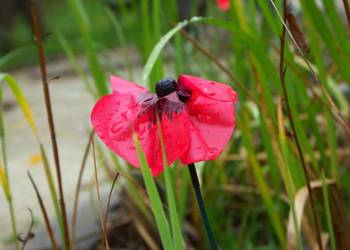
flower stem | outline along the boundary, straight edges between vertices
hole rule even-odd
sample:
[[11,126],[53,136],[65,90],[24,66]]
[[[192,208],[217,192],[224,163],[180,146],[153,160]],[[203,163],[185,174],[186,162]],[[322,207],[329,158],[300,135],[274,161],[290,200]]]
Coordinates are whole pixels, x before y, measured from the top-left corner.
[[193,187],[195,192],[198,206],[199,207],[202,219],[210,245],[211,250],[216,250],[218,249],[215,238],[210,225],[208,217],[203,200],[203,198],[200,189],[200,185],[199,183],[197,174],[194,163],[188,164],[188,168],[190,173],[192,184]]

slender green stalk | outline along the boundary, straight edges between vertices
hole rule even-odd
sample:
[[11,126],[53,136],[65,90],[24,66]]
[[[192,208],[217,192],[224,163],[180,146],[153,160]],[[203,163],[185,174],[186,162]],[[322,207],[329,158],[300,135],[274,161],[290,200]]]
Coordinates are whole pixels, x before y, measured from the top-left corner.
[[62,238],[64,234],[63,226],[59,204],[56,188],[55,188],[53,179],[49,164],[43,144],[41,142],[36,124],[34,119],[32,113],[30,106],[20,86],[16,80],[12,76],[8,74],[4,74],[0,73],[0,81],[3,80],[7,83],[9,88],[15,97],[16,101],[28,123],[31,129],[39,148],[40,153],[42,157],[43,161],[44,170],[47,182],[49,187],[50,193],[54,207],[57,221],[58,223]]
[[7,200],[8,202],[10,214],[11,225],[13,234],[13,239],[15,243],[16,249],[18,250],[19,248],[19,242],[17,238],[18,237],[18,233],[16,224],[16,220],[15,213],[13,205],[12,196],[11,197],[11,198]]
[[56,219],[60,230],[61,236],[63,239],[64,235],[64,229],[61,211],[60,209],[59,200],[57,194],[56,188],[54,184],[54,180],[52,175],[47,157],[43,144],[39,141],[38,140],[40,152],[43,160],[44,170],[47,181],[49,187],[50,193],[54,207]]
[[133,134],[133,138],[136,148],[141,167],[143,178],[149,198],[150,198],[151,206],[152,211],[155,218],[158,229],[164,250],[173,250],[174,242],[173,244],[173,239],[170,232],[168,220],[167,220],[157,188],[155,182],[152,177],[150,169],[148,165],[140,144],[137,138],[136,134]]
[[331,250],[337,250],[335,236],[334,230],[332,224],[333,226],[331,210],[329,201],[329,192],[326,181],[326,177],[324,172],[323,169],[321,174],[322,178],[322,192],[323,196],[324,204],[325,209],[326,217],[327,228],[330,236]]
[[[17,229],[16,222],[16,218],[13,205],[12,195],[9,177],[8,167],[7,160],[7,156],[5,138],[5,133],[3,119],[2,110],[0,107],[0,134],[1,148],[2,160],[4,167],[4,174],[3,172],[1,178],[0,182],[4,182],[2,183],[4,190],[5,196],[8,204],[10,215],[11,224],[14,242],[15,240],[16,250],[20,250],[19,242],[17,239],[18,234]],[[0,102],[2,98],[1,96],[2,94],[0,89]],[[0,168],[2,168],[1,164],[0,163]]]
[[91,29],[87,13],[84,5],[81,0],[69,0],[69,5],[76,20],[78,24],[80,29],[81,35],[86,51],[88,64],[95,84],[96,89],[101,96],[106,94],[109,92],[104,71],[98,57],[91,32]]
[[117,37],[120,42],[121,46],[126,50],[125,53],[126,64],[128,71],[128,79],[133,79],[133,66],[130,58],[130,54],[127,47],[127,42],[124,34],[123,29],[116,15],[117,14],[114,14],[110,8],[105,8],[106,13],[110,20],[115,32]]
[[172,230],[174,241],[174,248],[178,250],[185,249],[184,241],[182,235],[180,223],[178,215],[177,210],[171,175],[169,165],[166,157],[166,153],[164,145],[163,135],[162,128],[160,122],[159,113],[156,109],[157,127],[158,134],[160,141],[162,154],[162,158],[164,170],[166,189],[166,194],[169,207],[170,218]]
[[199,183],[197,174],[194,163],[188,165],[188,169],[190,174],[193,188],[195,192],[196,197],[198,206],[200,210],[202,221],[203,221],[206,232],[210,245],[211,250],[217,250],[218,248],[215,238],[210,225],[207,213],[205,207],[202,195],[200,189],[200,185]]

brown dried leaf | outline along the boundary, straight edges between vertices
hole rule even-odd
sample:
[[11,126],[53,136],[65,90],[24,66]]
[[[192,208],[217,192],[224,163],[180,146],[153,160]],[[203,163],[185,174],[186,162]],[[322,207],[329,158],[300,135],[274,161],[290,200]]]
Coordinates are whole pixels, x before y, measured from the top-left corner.
[[[301,230],[302,221],[304,214],[304,210],[307,200],[308,202],[309,195],[308,190],[306,186],[302,187],[304,188],[299,189],[295,197],[294,201],[295,213],[296,213],[297,227]],[[289,214],[287,229],[287,250],[297,250],[298,248],[297,242],[297,237],[294,224],[292,210],[291,210]],[[317,189],[322,188],[323,182],[322,180],[317,180],[310,183],[312,189]],[[326,245],[328,241],[328,234],[322,232],[322,242],[324,246],[324,250]],[[324,181],[326,185],[335,185],[335,181],[328,179]],[[319,249],[315,240],[312,249]]]

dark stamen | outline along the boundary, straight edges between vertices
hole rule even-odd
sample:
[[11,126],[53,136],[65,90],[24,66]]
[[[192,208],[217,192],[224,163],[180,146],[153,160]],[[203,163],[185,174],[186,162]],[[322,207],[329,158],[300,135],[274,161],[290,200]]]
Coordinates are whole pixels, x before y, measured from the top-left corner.
[[156,93],[158,97],[163,97],[175,91],[176,91],[177,87],[177,83],[175,79],[168,77],[165,78],[159,81],[156,85]]
[[191,92],[185,89],[179,88],[177,91],[177,93],[179,100],[183,102],[184,103],[185,103],[189,100],[191,96]]

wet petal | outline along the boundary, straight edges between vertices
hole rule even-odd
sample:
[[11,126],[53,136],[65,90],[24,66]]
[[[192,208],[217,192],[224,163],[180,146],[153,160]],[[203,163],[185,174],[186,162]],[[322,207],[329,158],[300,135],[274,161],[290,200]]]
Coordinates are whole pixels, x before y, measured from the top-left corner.
[[146,93],[147,91],[147,89],[137,84],[118,77],[116,76],[111,76],[110,80],[112,88],[113,91],[118,93],[119,94],[131,94],[138,95],[141,93]]
[[[185,76],[182,80],[183,86],[190,87],[192,88],[192,94],[190,99],[186,102],[187,110],[191,124],[190,127],[190,145],[187,151],[180,158],[184,164],[207,160],[214,160],[223,150],[233,133],[235,125],[235,117],[234,104],[237,100],[237,95],[231,88],[222,84],[214,83],[214,86],[218,87],[219,92],[221,92],[221,101],[215,100],[220,97],[216,95],[209,96],[200,89],[211,83],[203,79]],[[201,83],[195,86],[194,80]]]
[[[136,93],[119,94],[115,91],[113,94],[105,96],[98,101],[93,109],[91,116],[91,120],[97,134],[109,148],[135,167],[139,167],[139,163],[135,146],[132,137],[132,127],[138,137],[143,150],[145,154],[153,175],[158,175],[163,169],[161,149],[159,137],[154,117],[154,108],[144,113],[142,103],[138,102],[139,98]],[[169,165],[177,159],[187,149],[189,138],[188,134],[189,128],[189,119],[186,113],[174,113],[171,117],[164,115],[161,119],[161,124],[166,152],[167,158]]]
[[[170,116],[166,115],[161,116],[160,122],[164,143],[167,162],[170,165],[186,151],[189,144],[189,119],[186,112],[174,113]],[[134,121],[135,131],[137,134],[153,174],[155,176],[162,172],[164,167],[163,168],[162,154],[159,134],[156,123],[148,121],[151,115],[146,114]]]
[[131,132],[132,121],[134,121],[140,108],[133,95],[120,95],[114,92],[113,94],[107,95],[101,98],[95,105],[91,114],[91,121],[97,134],[104,143],[113,151],[123,158],[133,166],[139,166],[136,150],[132,139]]
[[178,79],[178,89],[184,89],[191,92],[191,95],[195,98],[198,96],[205,96],[208,98],[219,101],[237,102],[237,94],[229,85],[201,78],[189,75],[180,75]]

